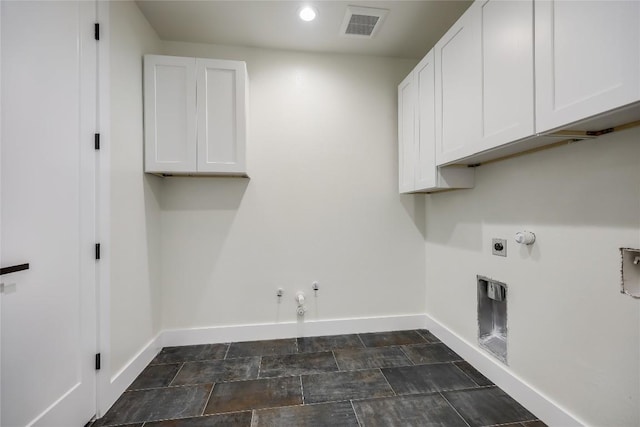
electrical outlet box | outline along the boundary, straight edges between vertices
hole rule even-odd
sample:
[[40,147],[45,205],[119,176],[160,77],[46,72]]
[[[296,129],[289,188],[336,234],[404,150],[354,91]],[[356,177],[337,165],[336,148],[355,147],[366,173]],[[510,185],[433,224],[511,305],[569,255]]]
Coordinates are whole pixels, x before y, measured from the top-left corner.
[[494,255],[506,257],[507,255],[507,240],[505,239],[493,238],[492,241],[492,254]]
[[479,345],[493,355],[499,360],[507,365],[507,300],[508,292],[506,284],[478,275],[477,280],[478,312],[478,339]]
[[640,299],[640,249],[625,248],[621,248],[621,283],[622,287],[621,292],[634,298]]

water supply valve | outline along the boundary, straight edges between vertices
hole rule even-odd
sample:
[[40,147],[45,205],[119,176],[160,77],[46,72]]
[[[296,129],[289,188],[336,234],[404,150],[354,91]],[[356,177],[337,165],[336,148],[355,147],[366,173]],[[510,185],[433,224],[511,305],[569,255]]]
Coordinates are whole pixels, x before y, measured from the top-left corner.
[[298,316],[304,316],[305,312],[306,312],[306,308],[304,305],[305,301],[305,297],[303,292],[297,292],[295,298],[296,301],[298,306],[296,311]]
[[516,233],[515,236],[515,241],[520,244],[529,245],[533,244],[535,242],[536,238],[534,233],[524,230],[526,231],[521,231]]

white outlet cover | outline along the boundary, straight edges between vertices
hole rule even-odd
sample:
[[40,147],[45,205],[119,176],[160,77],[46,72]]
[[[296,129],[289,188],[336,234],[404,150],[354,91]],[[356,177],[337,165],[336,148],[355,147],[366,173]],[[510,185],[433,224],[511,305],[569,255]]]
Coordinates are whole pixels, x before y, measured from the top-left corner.
[[[506,257],[507,255],[507,240],[505,239],[494,238],[493,237],[491,247],[493,256],[494,255]],[[502,244],[502,250],[497,250],[496,248],[496,244]]]

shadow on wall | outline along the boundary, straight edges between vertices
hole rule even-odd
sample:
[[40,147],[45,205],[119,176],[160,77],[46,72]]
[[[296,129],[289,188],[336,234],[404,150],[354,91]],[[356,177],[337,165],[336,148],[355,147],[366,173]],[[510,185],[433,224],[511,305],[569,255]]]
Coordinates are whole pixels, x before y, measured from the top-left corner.
[[[224,251],[229,249],[228,240],[234,229],[243,200],[250,181],[246,178],[234,177],[166,177],[161,179],[159,190],[159,202],[161,221],[161,263],[160,268],[163,287],[163,302],[172,301],[163,306],[163,322],[174,317],[176,312],[180,312],[180,324],[193,325],[204,324],[203,313],[220,312],[229,306],[228,300],[220,301],[219,295],[225,295],[226,288],[236,286],[229,281],[214,281],[214,272],[237,269],[238,257],[230,262],[224,255]],[[195,299],[184,298],[185,295],[194,295]],[[242,252],[244,247],[235,247]],[[235,311],[238,305],[231,304]]]
[[638,166],[640,158],[640,146],[636,143],[640,135],[640,129],[634,129],[602,137],[492,164],[478,167],[476,171],[476,188],[428,196],[426,212],[428,228],[426,241],[475,250],[482,242],[482,229],[484,225],[511,225],[526,226],[532,224],[566,226],[599,226],[627,228],[640,228],[640,170]]
[[[146,215],[145,225],[146,229],[147,259],[147,268],[150,286],[150,293],[149,298],[151,303],[151,307],[161,307],[161,297],[157,287],[161,281],[161,272],[159,267],[161,260],[161,230],[160,221],[161,223],[159,202],[161,194],[162,178],[149,174],[143,174],[143,180],[145,211]],[[160,311],[155,309],[152,314],[152,326],[154,331],[158,331],[161,325]]]
[[400,202],[417,229],[423,237],[423,239],[426,239],[426,228],[425,205],[425,194],[414,194],[410,195],[406,194],[400,194],[399,197]]
[[240,206],[242,199],[250,181],[248,178],[234,177],[165,177],[162,184],[163,188],[160,197],[160,206],[163,211],[177,211],[222,210],[237,210]]

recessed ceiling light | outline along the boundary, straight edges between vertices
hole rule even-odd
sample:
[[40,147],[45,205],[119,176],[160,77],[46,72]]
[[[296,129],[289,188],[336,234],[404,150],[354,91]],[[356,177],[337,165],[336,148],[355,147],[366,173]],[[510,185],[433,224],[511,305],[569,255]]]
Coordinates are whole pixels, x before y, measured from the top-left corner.
[[305,6],[299,10],[299,17],[304,21],[308,21],[306,22],[312,21],[316,18],[317,14],[317,10],[314,8],[310,6]]

